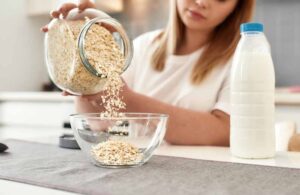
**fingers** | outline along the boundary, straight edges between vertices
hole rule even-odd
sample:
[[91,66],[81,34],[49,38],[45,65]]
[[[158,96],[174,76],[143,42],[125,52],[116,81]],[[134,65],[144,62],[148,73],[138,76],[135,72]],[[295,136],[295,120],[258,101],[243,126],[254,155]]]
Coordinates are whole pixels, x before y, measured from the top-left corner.
[[94,101],[99,102],[97,101],[101,100],[101,96],[102,94],[101,92],[97,94],[91,95],[75,95],[70,93],[66,91],[62,91],[61,95],[64,96],[78,96],[80,98],[84,99],[88,101]]
[[66,91],[62,91],[61,95],[62,93],[62,96],[77,96],[79,95],[75,95],[70,93]]
[[95,8],[95,4],[89,0],[80,0],[79,2],[79,6],[78,7],[80,11],[82,11],[88,8]]
[[[62,4],[58,10],[54,10],[50,12],[51,17],[55,18],[59,18],[60,14],[61,15],[65,18],[68,15],[69,11],[77,7],[77,5],[73,3],[64,3],[66,4]],[[48,28],[47,25],[41,28],[42,33],[43,32],[48,32]]]
[[93,106],[96,108],[100,107],[101,105],[101,103],[97,101],[89,101],[92,105]]
[[48,26],[47,25],[43,27],[40,29],[42,32],[48,32]]
[[68,93],[66,91],[62,91],[61,95],[62,93],[62,96],[68,96]]
[[[54,18],[59,18],[61,14],[64,17],[62,18],[66,18],[67,14],[68,16],[69,11],[73,9],[78,7],[80,11],[81,10],[82,11],[87,8],[95,8],[95,4],[89,0],[79,0],[79,5],[77,6],[76,4],[72,3],[65,3],[60,6],[57,10],[51,11],[50,15]],[[45,26],[41,28],[41,31],[46,32],[48,32],[48,28],[49,27]]]
[[62,5],[58,10],[59,13],[63,15],[63,19],[64,18],[68,15],[69,11],[77,7],[77,5],[73,3],[66,3]]
[[56,10],[52,11],[51,10],[50,16],[51,14],[51,17],[55,18],[59,18],[60,12]]
[[69,11],[73,9],[78,7],[80,11],[81,10],[82,11],[86,9],[87,8],[95,8],[95,4],[92,2],[88,0],[80,0],[78,6],[76,4],[72,3],[65,3],[57,10],[51,12],[51,16],[54,18],[58,18],[60,15],[60,13],[63,17],[64,18],[68,15]]
[[122,75],[121,78],[121,79],[124,85],[128,85],[127,84],[124,78],[123,77]]
[[89,101],[95,101],[99,100],[97,101],[101,100],[101,94],[103,93],[97,93],[99,94],[91,95],[84,95],[81,97]]
[[108,24],[102,22],[100,25],[102,26],[112,33],[115,32],[117,32],[117,30],[112,26]]
[[62,93],[62,96],[74,96],[74,95],[66,91],[62,91],[61,95]]

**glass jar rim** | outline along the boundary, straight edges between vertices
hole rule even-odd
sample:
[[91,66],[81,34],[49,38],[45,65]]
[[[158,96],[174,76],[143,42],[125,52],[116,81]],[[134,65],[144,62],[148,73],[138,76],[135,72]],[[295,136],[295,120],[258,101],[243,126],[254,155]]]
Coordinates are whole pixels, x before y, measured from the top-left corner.
[[169,116],[168,114],[158,113],[146,113],[128,112],[123,112],[125,113],[120,113],[121,115],[117,117],[115,117],[101,116],[100,113],[80,113],[72,114],[71,113],[70,118],[78,119],[82,119],[84,118],[86,119],[105,120],[140,120],[149,119],[147,120],[154,119],[158,119],[169,118]]
[[101,73],[100,73],[90,64],[85,52],[84,46],[85,44],[85,40],[87,33],[91,27],[93,25],[97,23],[98,24],[105,23],[103,24],[108,24],[116,29],[119,34],[120,34],[122,42],[124,49],[124,55],[125,59],[124,66],[122,72],[125,72],[129,66],[131,62],[133,54],[133,48],[131,40],[128,37],[125,31],[122,26],[118,21],[113,18],[109,17],[97,17],[93,19],[92,19],[85,24],[81,30],[79,34],[78,42],[79,54],[81,60],[86,69],[92,74],[98,77],[105,78],[107,77]]

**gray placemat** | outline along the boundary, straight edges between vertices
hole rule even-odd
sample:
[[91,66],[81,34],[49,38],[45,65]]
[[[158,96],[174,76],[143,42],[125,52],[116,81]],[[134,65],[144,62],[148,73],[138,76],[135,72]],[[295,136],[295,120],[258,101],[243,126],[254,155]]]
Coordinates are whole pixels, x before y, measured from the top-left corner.
[[10,147],[9,152],[0,155],[0,178],[10,180],[78,193],[87,194],[128,194],[132,195],[139,194],[162,194],[166,195],[171,194],[247,194],[300,194],[300,171],[296,169],[280,168],[272,167],[220,162],[161,156],[153,156],[148,163],[140,167],[123,169],[108,169],[97,167],[91,164],[79,150],[62,149],[57,146],[53,145],[35,143],[16,140],[8,140],[4,142]]

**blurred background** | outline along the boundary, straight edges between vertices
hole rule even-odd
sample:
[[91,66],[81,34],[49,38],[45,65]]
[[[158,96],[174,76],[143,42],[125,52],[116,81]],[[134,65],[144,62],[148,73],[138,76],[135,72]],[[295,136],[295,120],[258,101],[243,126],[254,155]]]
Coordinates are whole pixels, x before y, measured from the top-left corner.
[[[0,51],[1,57],[0,70],[0,91],[38,91],[53,90],[48,77],[44,57],[43,39],[44,35],[39,29],[50,21],[49,12],[60,4],[68,1],[64,0],[2,0],[0,10],[1,15],[0,20],[3,25],[0,31]],[[271,46],[276,72],[276,87],[300,85],[300,29],[299,25],[300,21],[300,0],[258,0],[255,17],[255,21],[261,22],[265,24],[266,33]],[[130,37],[133,39],[139,35],[148,31],[164,27],[167,21],[168,15],[168,0],[96,0],[97,7],[102,10],[108,13],[122,23]],[[68,0],[72,2],[78,2],[75,0]]]

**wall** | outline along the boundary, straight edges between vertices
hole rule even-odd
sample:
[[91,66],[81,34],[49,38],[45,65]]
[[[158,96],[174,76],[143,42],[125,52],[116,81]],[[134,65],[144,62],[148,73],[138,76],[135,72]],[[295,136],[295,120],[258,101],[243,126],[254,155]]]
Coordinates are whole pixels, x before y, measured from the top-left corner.
[[276,74],[276,82],[277,86],[300,85],[300,0],[257,0],[256,21],[264,22],[267,37],[271,45]]
[[0,18],[0,22],[2,25],[0,32],[0,55],[1,59],[0,66],[0,91],[36,91],[41,89],[42,82],[48,81],[43,56],[43,34],[38,29],[49,21],[48,17],[33,17],[31,18],[26,15],[26,0],[2,0],[0,8],[1,17]]
[[168,0],[126,0],[124,6],[124,11],[120,14],[109,14],[113,17],[119,20],[123,25],[130,37],[134,38],[141,34],[152,30],[157,29],[163,28],[166,24],[168,19]]

